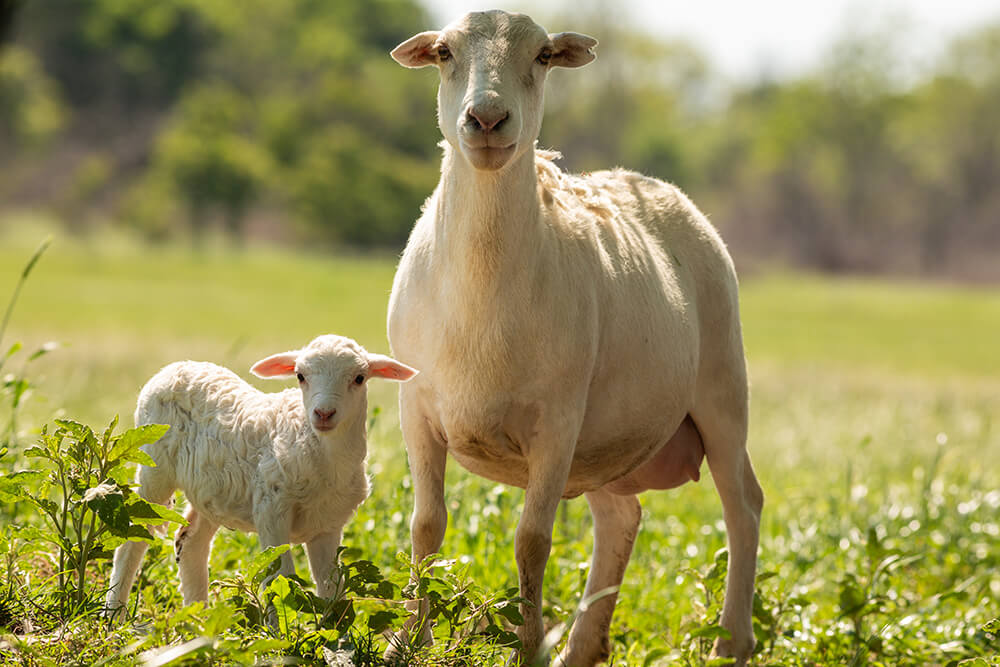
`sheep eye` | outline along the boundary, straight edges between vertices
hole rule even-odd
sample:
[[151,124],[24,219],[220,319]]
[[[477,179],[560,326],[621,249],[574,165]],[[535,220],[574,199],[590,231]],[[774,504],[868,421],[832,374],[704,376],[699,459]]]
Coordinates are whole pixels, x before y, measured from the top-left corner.
[[297,376],[296,376],[299,383],[304,383],[305,381],[305,379],[302,373],[298,373]]
[[539,54],[536,59],[537,63],[545,66],[549,65],[553,54],[550,48],[544,48]]
[[439,61],[443,62],[449,60],[452,54],[447,46],[440,46],[437,52]]
[[361,385],[363,384],[365,380],[365,376],[361,374],[358,374],[354,379],[354,383],[357,385]]

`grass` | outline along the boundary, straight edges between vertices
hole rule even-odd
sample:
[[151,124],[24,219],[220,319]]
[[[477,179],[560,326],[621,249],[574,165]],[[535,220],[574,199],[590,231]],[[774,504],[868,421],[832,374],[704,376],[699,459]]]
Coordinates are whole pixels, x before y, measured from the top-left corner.
[[[994,655],[1000,650],[986,623],[1000,615],[1000,425],[1000,293],[991,289],[775,274],[748,278],[742,288],[743,321],[753,386],[750,450],[767,496],[762,532],[757,623],[760,664],[944,664]],[[23,407],[21,442],[31,442],[31,431],[61,414],[98,426],[120,413],[127,424],[138,388],[157,368],[180,357],[220,361],[242,372],[259,357],[298,346],[322,331],[352,335],[372,350],[385,351],[384,314],[395,263],[394,257],[346,257],[252,248],[244,252],[151,249],[105,238],[74,240],[58,237],[26,284],[5,342],[24,341],[28,349],[53,339],[65,346],[29,366],[35,392]],[[718,609],[721,580],[715,557],[726,541],[719,504],[708,475],[701,483],[642,497],[645,517],[612,627],[614,665],[703,664]],[[441,553],[457,560],[448,571],[452,588],[500,592],[516,585],[512,535],[523,492],[476,479],[452,463],[448,472],[449,529]],[[374,491],[344,536],[352,557],[369,559],[389,576],[406,577],[396,555],[409,549],[407,520],[413,501],[395,411],[395,388],[386,382],[369,397],[375,419],[370,448]],[[566,621],[578,602],[589,565],[590,523],[585,502],[574,499],[561,510],[546,580],[546,615],[551,624]],[[209,611],[197,610],[175,632],[157,628],[179,615],[172,560],[166,545],[150,549],[138,591],[139,616],[149,624],[145,642],[177,643],[213,633]],[[40,237],[37,227],[0,228],[0,303]],[[212,555],[212,578],[226,580],[239,574],[257,551],[255,538],[223,530]],[[93,621],[74,625],[106,653],[127,643]],[[63,628],[63,644],[44,634],[37,637],[39,656],[70,650],[72,632]],[[461,642],[452,653],[419,659],[461,664]],[[7,455],[0,468],[20,468],[22,462]],[[94,567],[99,584],[109,567],[103,562]],[[216,609],[226,608],[216,587]]]

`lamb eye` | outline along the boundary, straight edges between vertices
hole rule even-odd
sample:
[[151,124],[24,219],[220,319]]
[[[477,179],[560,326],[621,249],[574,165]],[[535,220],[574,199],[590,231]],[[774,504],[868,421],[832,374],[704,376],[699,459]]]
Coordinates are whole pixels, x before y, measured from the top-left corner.
[[361,385],[363,384],[365,380],[365,376],[361,374],[358,374],[354,379],[354,383],[357,385]]
[[437,51],[438,57],[441,62],[446,61],[450,59],[452,55],[448,47],[444,46],[440,46]]
[[297,376],[296,376],[299,383],[304,383],[305,381],[305,379],[302,373],[298,373]]
[[536,59],[536,62],[540,64],[545,66],[549,65],[553,54],[551,50],[545,47],[539,54]]

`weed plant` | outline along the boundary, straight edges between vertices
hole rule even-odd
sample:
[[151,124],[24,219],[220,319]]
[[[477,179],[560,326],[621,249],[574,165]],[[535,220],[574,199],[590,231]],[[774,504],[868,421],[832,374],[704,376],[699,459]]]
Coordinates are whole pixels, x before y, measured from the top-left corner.
[[[380,260],[326,260],[250,250],[238,258],[201,258],[197,264],[145,255],[141,272],[158,280],[152,307],[148,282],[127,291],[136,253],[102,256],[95,271],[66,273],[62,282],[34,269],[44,245],[18,274],[0,273],[17,281],[0,333],[0,345],[26,278],[75,290],[73,309],[94,314],[69,326],[25,300],[29,321],[18,340],[67,338],[72,352],[32,357],[45,343],[7,346],[0,423],[4,446],[0,460],[0,665],[381,665],[388,638],[407,619],[406,602],[429,598],[434,646],[401,645],[399,665],[501,665],[515,646],[520,615],[512,537],[523,494],[449,467],[446,487],[450,522],[441,556],[411,567],[407,521],[412,505],[411,485],[390,394],[373,394],[369,445],[373,492],[345,533],[341,562],[345,593],[333,601],[317,598],[303,578],[272,576],[283,547],[260,552],[255,536],[224,530],[217,535],[210,565],[213,579],[208,603],[183,606],[170,543],[150,528],[182,519],[168,509],[142,503],[131,486],[134,463],[146,461],[140,447],[160,431],[87,426],[108,410],[127,412],[142,381],[159,366],[196,351],[240,367],[278,344],[293,345],[314,335],[332,295],[345,294],[327,330],[348,333],[358,326],[367,346],[379,348],[391,263]],[[755,665],[1000,666],[1000,483],[1000,357],[981,330],[949,331],[950,312],[995,331],[1000,323],[1000,301],[990,291],[887,285],[775,276],[744,284],[744,317],[753,386],[750,450],[766,492],[754,613]],[[724,664],[712,660],[726,576],[725,532],[715,491],[708,475],[701,483],[643,497],[643,522],[613,621],[611,665],[639,666]],[[544,595],[549,644],[557,651],[577,613],[589,566],[590,524],[585,503],[569,500],[559,512]],[[126,611],[111,621],[100,614],[113,548],[128,537],[152,542]],[[275,321],[240,317],[251,281],[268,302],[292,286],[281,281],[291,274],[310,289]],[[204,284],[212,276],[212,287],[171,306],[169,285]],[[73,250],[59,248],[53,273],[84,264]],[[300,547],[291,548],[299,572],[307,572]],[[927,335],[924,342],[913,340],[912,321]],[[856,330],[846,330],[842,314],[851,313]],[[114,284],[113,308],[103,290]],[[192,317],[203,328],[187,330]]]

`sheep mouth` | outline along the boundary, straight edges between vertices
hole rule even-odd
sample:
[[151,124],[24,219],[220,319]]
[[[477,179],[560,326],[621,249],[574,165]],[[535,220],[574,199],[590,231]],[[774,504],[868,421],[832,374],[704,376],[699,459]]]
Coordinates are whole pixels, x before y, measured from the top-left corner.
[[513,154],[516,148],[516,142],[510,144],[505,146],[492,146],[488,145],[476,146],[463,142],[463,148],[469,160],[475,168],[483,170],[495,170],[505,165]]

